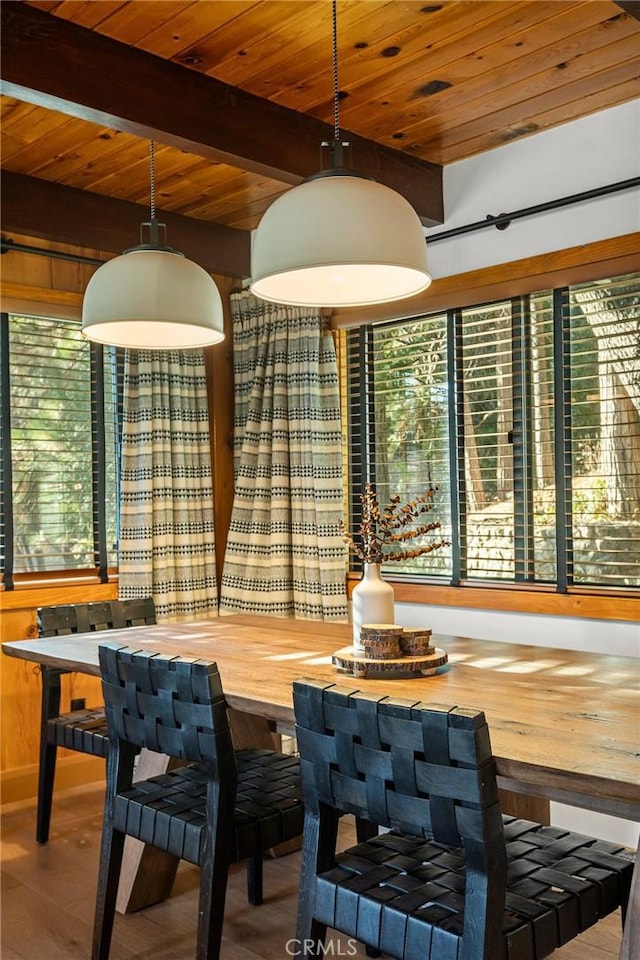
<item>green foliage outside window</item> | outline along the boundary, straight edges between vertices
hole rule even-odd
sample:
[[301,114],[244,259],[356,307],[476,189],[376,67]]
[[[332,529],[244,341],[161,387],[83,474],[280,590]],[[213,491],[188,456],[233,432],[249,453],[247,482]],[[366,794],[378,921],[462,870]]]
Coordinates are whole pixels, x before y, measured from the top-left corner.
[[[115,565],[117,441],[114,353],[104,351],[105,389],[97,395],[92,363],[100,362],[101,354],[83,338],[78,322],[11,315],[8,320],[9,411],[3,411],[5,424],[10,424],[12,475],[11,489],[3,490],[3,502],[11,508],[13,524],[13,569],[15,573],[92,568],[98,565],[98,539],[103,536],[111,548],[107,561]],[[106,530],[97,530],[98,466],[97,444],[101,444],[106,466],[104,498],[107,518]],[[98,408],[104,411],[105,435],[101,437],[96,414]]]
[[409,501],[430,482],[438,487],[434,516],[441,521],[444,536],[458,547],[393,566],[388,573],[446,578],[454,581],[510,581],[634,587],[640,586],[640,275],[575,286],[563,292],[546,291],[505,301],[371,327],[368,335],[349,334],[351,470],[354,491],[369,479],[382,499],[394,492]]

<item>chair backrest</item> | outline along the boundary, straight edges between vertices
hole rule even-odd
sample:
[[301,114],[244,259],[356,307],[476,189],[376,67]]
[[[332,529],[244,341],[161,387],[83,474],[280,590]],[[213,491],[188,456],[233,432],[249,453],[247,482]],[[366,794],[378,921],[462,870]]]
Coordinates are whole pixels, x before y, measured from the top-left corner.
[[70,634],[122,628],[156,623],[154,599],[150,598],[118,600],[40,607],[37,611],[38,633],[41,637],[66,635]]
[[192,762],[213,764],[218,775],[235,783],[236,775],[235,757],[221,682],[216,663],[191,658],[167,656],[149,651],[139,651],[112,640],[98,647],[107,725],[111,740],[121,741]]
[[395,827],[408,834],[426,837],[447,845],[483,844],[497,840],[504,850],[501,813],[498,800],[495,769],[486,719],[481,711],[368,695],[352,688],[303,679],[294,683],[294,706],[306,809],[324,804],[386,827]]

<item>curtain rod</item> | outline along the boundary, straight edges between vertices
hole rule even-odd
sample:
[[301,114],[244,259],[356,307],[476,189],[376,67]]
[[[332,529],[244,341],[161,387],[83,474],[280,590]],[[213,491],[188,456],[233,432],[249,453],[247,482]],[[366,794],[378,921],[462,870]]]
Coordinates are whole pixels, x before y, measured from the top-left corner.
[[0,252],[3,253],[12,251],[47,256],[52,258],[99,266],[108,261],[66,252],[22,244],[3,237],[0,240]]
[[[493,226],[500,230],[506,229],[512,221],[563,207],[569,205],[627,190],[640,186],[640,177],[636,177],[595,188],[572,195],[496,216],[487,215],[486,219],[427,236],[428,244],[473,232]],[[46,256],[58,259],[98,266],[106,262],[105,260],[44,248],[17,243],[10,239],[0,238],[0,254],[11,251]]]
[[431,235],[427,235],[427,243],[431,244],[438,241],[462,235],[493,226],[500,230],[506,229],[512,221],[563,207],[569,205],[630,189],[640,186],[640,177],[636,177],[595,188],[565,197],[496,216],[488,215],[485,220],[479,221]]

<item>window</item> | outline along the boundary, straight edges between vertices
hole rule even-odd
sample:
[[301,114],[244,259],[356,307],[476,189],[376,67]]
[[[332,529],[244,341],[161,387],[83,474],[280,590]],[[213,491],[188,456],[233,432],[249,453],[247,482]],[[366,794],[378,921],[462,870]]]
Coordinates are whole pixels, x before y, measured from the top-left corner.
[[118,447],[119,443],[118,372],[116,351],[90,344],[82,335],[79,322],[2,314],[2,559],[5,587],[11,587],[13,574],[97,568],[102,579],[106,579],[107,567],[116,564]]
[[640,275],[631,275],[433,315],[360,328],[347,333],[347,392],[352,524],[358,525],[358,495],[365,479],[374,483],[381,503],[396,493],[407,501],[433,483],[437,487],[436,512],[451,547],[388,568],[390,573],[408,578],[437,577],[452,583],[554,584],[563,593],[573,586],[640,587]]

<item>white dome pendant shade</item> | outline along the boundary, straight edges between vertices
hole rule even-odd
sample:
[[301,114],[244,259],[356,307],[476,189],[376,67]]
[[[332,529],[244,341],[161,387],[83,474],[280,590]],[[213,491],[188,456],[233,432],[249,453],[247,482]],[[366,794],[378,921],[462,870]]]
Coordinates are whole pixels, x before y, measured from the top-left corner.
[[261,299],[287,304],[324,307],[365,305],[404,299],[425,290],[432,281],[428,271],[426,242],[421,223],[411,204],[392,189],[346,169],[333,169],[310,178],[277,199],[265,213],[257,229],[253,243],[251,292]]
[[136,349],[179,350],[199,348],[220,342],[224,339],[224,315],[220,294],[211,276],[200,266],[184,257],[182,253],[166,245],[166,225],[157,220],[155,198],[155,143],[150,141],[149,148],[150,170],[150,220],[141,224],[141,236],[148,233],[148,241],[103,264],[90,279],[85,292],[82,309],[82,330],[88,339],[104,344]]
[[209,274],[201,267],[170,248],[157,248],[142,246],[128,251],[101,266],[92,277],[87,286],[82,307],[82,330],[89,339],[100,343],[139,349],[165,349],[178,350],[202,347],[220,342],[224,339],[223,307],[219,291]]
[[395,191],[347,168],[343,163],[343,149],[350,144],[340,136],[337,23],[337,0],[332,1],[333,140],[320,145],[330,149],[331,168],[314,175],[278,198],[266,211],[255,233],[252,252],[252,273],[251,292],[262,299],[292,305],[327,307],[356,306],[400,300],[425,290],[431,281],[427,266],[426,241],[419,218],[409,202]]

